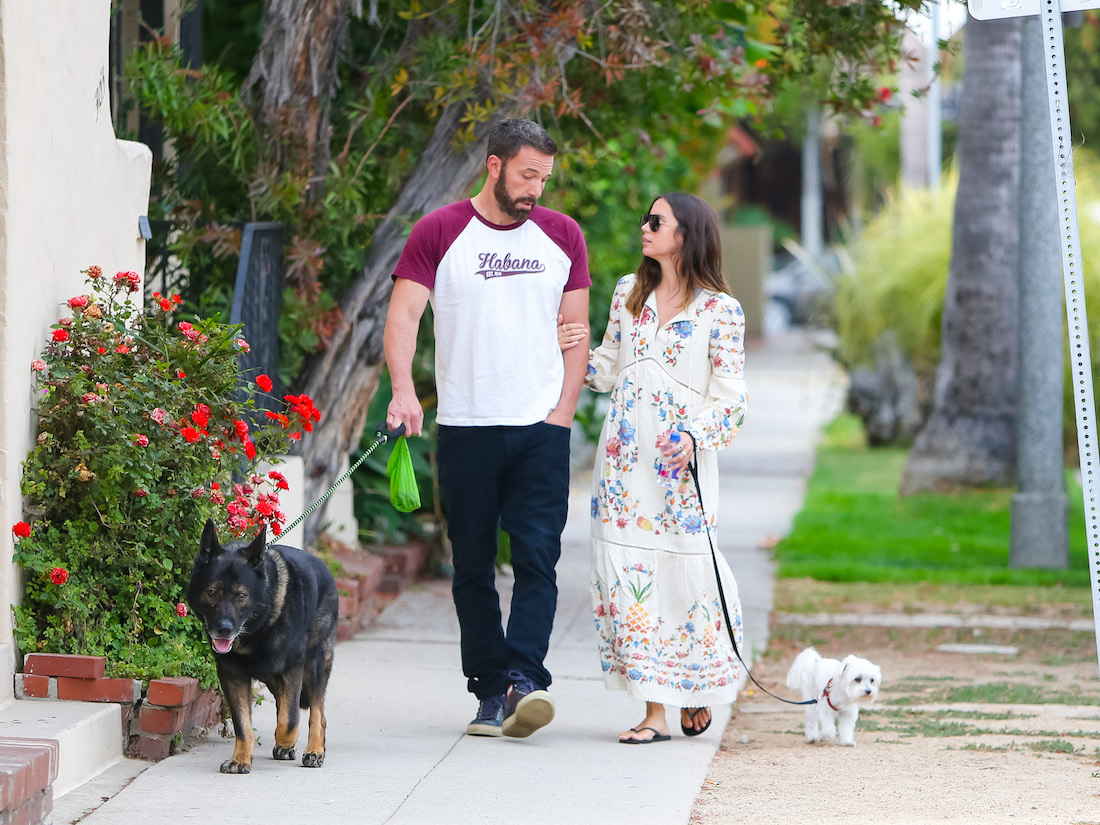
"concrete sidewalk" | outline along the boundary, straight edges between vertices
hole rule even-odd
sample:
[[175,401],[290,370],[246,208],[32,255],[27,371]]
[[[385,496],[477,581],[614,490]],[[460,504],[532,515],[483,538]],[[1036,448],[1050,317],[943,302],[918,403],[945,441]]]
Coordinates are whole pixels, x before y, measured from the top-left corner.
[[[232,740],[212,734],[208,743],[154,765],[127,760],[54,802],[54,822],[71,822],[93,809],[83,822],[100,825],[169,819],[173,822],[287,823],[304,821],[404,825],[504,822],[627,825],[686,823],[731,712],[717,707],[711,730],[692,740],[678,734],[677,713],[669,711],[674,740],[654,746],[622,748],[616,734],[639,720],[643,708],[623,693],[605,691],[595,648],[588,588],[589,472],[575,476],[559,571],[559,607],[548,660],[558,712],[553,724],[527,739],[466,737],[463,729],[477,708],[460,671],[457,624],[446,582],[428,582],[405,591],[367,630],[339,645],[327,702],[328,757],[322,770],[270,759],[275,723],[274,702],[264,701],[253,716],[260,744],[250,776],[221,775],[217,767],[232,751]],[[746,621],[746,647],[759,652],[766,643],[774,580],[769,545],[785,533],[800,505],[821,425],[838,411],[843,395],[843,374],[798,330],[749,346],[747,366],[751,408],[742,434],[722,458],[721,545],[738,580]],[[499,582],[507,600],[508,581]]]

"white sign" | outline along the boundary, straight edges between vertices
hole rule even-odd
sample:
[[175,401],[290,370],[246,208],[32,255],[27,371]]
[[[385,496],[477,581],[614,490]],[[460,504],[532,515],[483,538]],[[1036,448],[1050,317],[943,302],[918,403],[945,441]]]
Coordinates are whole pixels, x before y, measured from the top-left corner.
[[[981,20],[990,20],[1041,14],[1041,5],[1049,0],[969,0],[968,7],[970,14],[975,18]],[[1100,0],[1061,0],[1060,5],[1061,12],[1068,12],[1100,8]]]

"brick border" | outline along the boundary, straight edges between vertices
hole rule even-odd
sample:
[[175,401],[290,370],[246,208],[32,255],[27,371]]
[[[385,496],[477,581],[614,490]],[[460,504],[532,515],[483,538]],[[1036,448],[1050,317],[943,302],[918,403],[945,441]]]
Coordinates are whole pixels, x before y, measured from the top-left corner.
[[57,740],[0,737],[0,822],[32,825],[49,821],[53,806],[52,784],[57,777],[60,745]]

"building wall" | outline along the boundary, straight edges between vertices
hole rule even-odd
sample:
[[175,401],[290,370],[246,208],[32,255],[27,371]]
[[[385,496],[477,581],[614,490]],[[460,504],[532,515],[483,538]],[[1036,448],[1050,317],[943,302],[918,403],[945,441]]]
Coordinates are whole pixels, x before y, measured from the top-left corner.
[[144,271],[144,243],[139,237],[138,218],[147,211],[152,156],[145,145],[116,140],[112,126],[108,86],[108,50],[111,0],[0,0],[0,394],[0,641],[0,678],[10,685],[14,664],[10,605],[19,597],[18,573],[12,564],[13,538],[9,527],[23,518],[19,488],[22,462],[30,447],[34,431],[30,362],[38,356],[67,299],[83,291],[81,270],[98,263],[108,275],[120,270]]

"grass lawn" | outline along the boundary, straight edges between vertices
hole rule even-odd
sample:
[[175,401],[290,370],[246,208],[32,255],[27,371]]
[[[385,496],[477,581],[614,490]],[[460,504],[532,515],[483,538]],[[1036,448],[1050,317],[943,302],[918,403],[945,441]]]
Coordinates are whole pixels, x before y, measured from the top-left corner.
[[827,429],[801,511],[796,517],[790,534],[777,545],[778,576],[836,582],[868,582],[1090,587],[1081,491],[1073,481],[1068,481],[1070,552],[1070,570],[1009,569],[1011,489],[988,489],[949,495],[922,494],[900,499],[897,492],[907,451],[900,448],[867,448],[858,418],[841,416]]

